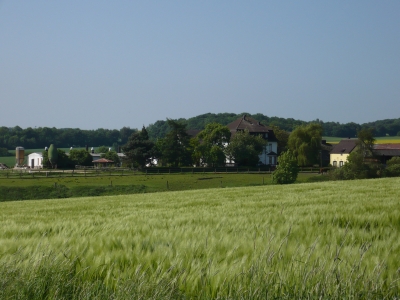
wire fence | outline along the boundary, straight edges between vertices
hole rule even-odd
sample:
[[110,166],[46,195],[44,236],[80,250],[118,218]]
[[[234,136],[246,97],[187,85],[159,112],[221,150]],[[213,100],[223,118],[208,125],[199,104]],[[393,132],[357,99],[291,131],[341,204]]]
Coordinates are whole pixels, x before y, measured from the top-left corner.
[[[0,170],[0,179],[8,179],[17,178],[26,179],[31,178],[76,177],[116,176],[152,175],[163,174],[220,174],[224,173],[239,174],[254,174],[259,173],[270,174],[276,169],[273,167],[221,167],[214,168],[206,167],[189,167],[179,168],[157,167],[151,167],[140,170],[132,168],[97,168],[80,166],[72,170],[63,170],[30,169],[12,169]],[[307,173],[322,173],[327,171],[326,168],[321,169],[319,168],[308,167],[306,168],[300,168],[300,172]]]

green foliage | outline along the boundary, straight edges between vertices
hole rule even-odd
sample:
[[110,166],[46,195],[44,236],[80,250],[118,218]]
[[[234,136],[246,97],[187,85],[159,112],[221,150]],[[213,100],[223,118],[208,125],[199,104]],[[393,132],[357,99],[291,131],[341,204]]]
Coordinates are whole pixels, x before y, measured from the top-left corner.
[[279,155],[283,152],[287,151],[289,137],[290,133],[288,131],[281,129],[277,126],[273,126],[275,125],[271,126],[274,132],[274,134],[278,141],[278,155]]
[[163,164],[167,166],[178,167],[184,166],[188,166],[192,164],[192,150],[190,146],[190,138],[187,133],[186,124],[181,123],[175,120],[167,119],[167,122],[170,129],[165,138],[158,140],[157,144],[157,148],[161,155],[161,159]]
[[155,143],[150,140],[148,133],[145,127],[143,126],[142,130],[134,133],[129,137],[127,144],[122,147],[122,149],[126,157],[125,161],[127,164],[137,168],[142,168],[147,165],[151,164],[152,160],[157,154],[156,148],[155,147]]
[[400,176],[400,157],[394,157],[387,161],[387,165],[385,171],[385,176],[392,177],[396,177]]
[[[67,154],[63,150],[59,149],[57,149],[57,158],[58,156],[57,163],[57,168],[65,169],[72,168],[75,166]],[[52,168],[52,166],[48,158],[48,151],[44,151],[42,152],[43,160],[43,168],[48,169]]]
[[297,161],[293,154],[289,151],[287,151],[283,153],[278,157],[278,164],[276,169],[273,173],[272,179],[274,183],[279,184],[290,184],[295,182],[297,178],[299,172],[299,168],[297,164]]
[[194,157],[196,158],[197,152],[199,155],[201,164],[209,166],[219,166],[224,165],[226,160],[225,151],[225,146],[229,143],[230,139],[231,133],[228,127],[222,125],[217,123],[211,123],[205,126],[207,127],[196,136],[197,142],[191,143],[196,147],[194,150]]
[[319,163],[319,160],[321,148],[322,132],[323,130],[320,124],[315,123],[311,123],[311,124],[299,126],[290,134],[288,141],[288,146],[298,161],[298,165],[303,166],[307,166]]
[[370,170],[370,166],[364,163],[364,156],[362,152],[358,151],[352,151],[348,157],[346,162],[343,167],[337,168],[333,170],[329,173],[330,177],[334,180],[347,180],[362,179],[369,178]]
[[91,166],[93,165],[92,160],[93,162],[93,159],[89,152],[88,152],[84,149],[76,150],[78,149],[72,149],[71,151],[70,149],[69,156],[70,160],[72,161],[74,165],[87,166]]
[[374,133],[374,129],[372,128],[367,128],[369,129],[364,129],[357,131],[357,139],[358,137],[357,143],[357,147],[356,151],[360,152],[363,156],[364,158],[367,157],[372,157],[373,155],[373,146],[375,142]]
[[117,152],[113,151],[108,151],[104,153],[101,156],[101,158],[106,158],[104,159],[112,160],[115,164],[119,164],[120,162],[120,160],[118,156]]
[[57,168],[58,152],[57,148],[53,145],[55,144],[51,144],[49,148],[48,149],[48,160],[50,163],[52,168]]
[[265,146],[266,142],[261,136],[255,135],[251,135],[247,130],[242,132],[237,132],[231,139],[230,144],[226,148],[226,152],[228,157],[240,166],[255,166],[259,161],[259,155],[263,150]]
[[96,150],[95,148],[95,153],[105,153],[109,152],[109,147],[105,146],[102,146],[98,147]]
[[12,154],[8,152],[8,149],[6,148],[0,148],[0,157],[12,156]]

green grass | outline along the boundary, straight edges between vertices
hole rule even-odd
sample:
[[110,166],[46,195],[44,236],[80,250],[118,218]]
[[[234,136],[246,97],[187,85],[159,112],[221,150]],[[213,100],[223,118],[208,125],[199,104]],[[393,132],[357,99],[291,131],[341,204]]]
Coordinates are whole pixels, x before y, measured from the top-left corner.
[[15,156],[9,156],[5,157],[0,157],[0,163],[2,163],[6,165],[10,168],[14,167],[16,159],[15,160]]
[[[95,173],[88,174],[85,178],[83,173],[75,174],[72,178],[72,173],[60,173],[53,177],[46,177],[46,172],[31,174],[27,172],[14,172],[2,171],[0,174],[0,201],[40,199],[111,195],[172,191],[191,190],[217,188],[255,186],[272,184],[271,174],[246,174],[218,173],[192,174],[188,173],[182,174],[171,174],[149,175],[139,174],[125,171],[124,176],[116,175],[110,175],[106,172],[97,174]],[[309,182],[329,178],[326,176],[322,176],[311,173],[303,173],[299,175],[297,182]]]
[[394,299],[400,296],[400,276],[399,272],[400,234],[399,178],[373,180],[313,183],[284,186],[268,186],[210,189],[191,191],[39,201],[5,202],[0,204],[0,299],[245,299],[311,299]]

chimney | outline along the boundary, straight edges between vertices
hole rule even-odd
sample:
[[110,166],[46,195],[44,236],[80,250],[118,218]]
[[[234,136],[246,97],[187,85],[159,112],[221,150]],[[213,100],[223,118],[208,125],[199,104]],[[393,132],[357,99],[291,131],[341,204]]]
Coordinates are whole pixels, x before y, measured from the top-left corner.
[[91,147],[91,153],[94,154],[94,149],[95,148]]

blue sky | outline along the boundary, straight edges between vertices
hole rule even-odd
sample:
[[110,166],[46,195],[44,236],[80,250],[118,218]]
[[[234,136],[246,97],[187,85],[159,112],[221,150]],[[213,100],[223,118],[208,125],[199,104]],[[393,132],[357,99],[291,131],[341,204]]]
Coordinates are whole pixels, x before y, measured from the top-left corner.
[[310,121],[318,118],[324,121],[363,123],[383,119],[400,117],[400,1],[188,1],[4,1],[0,0],[0,126],[76,128],[89,129],[101,128],[118,129],[124,126],[135,128],[169,118],[189,118],[203,113],[246,112]]

